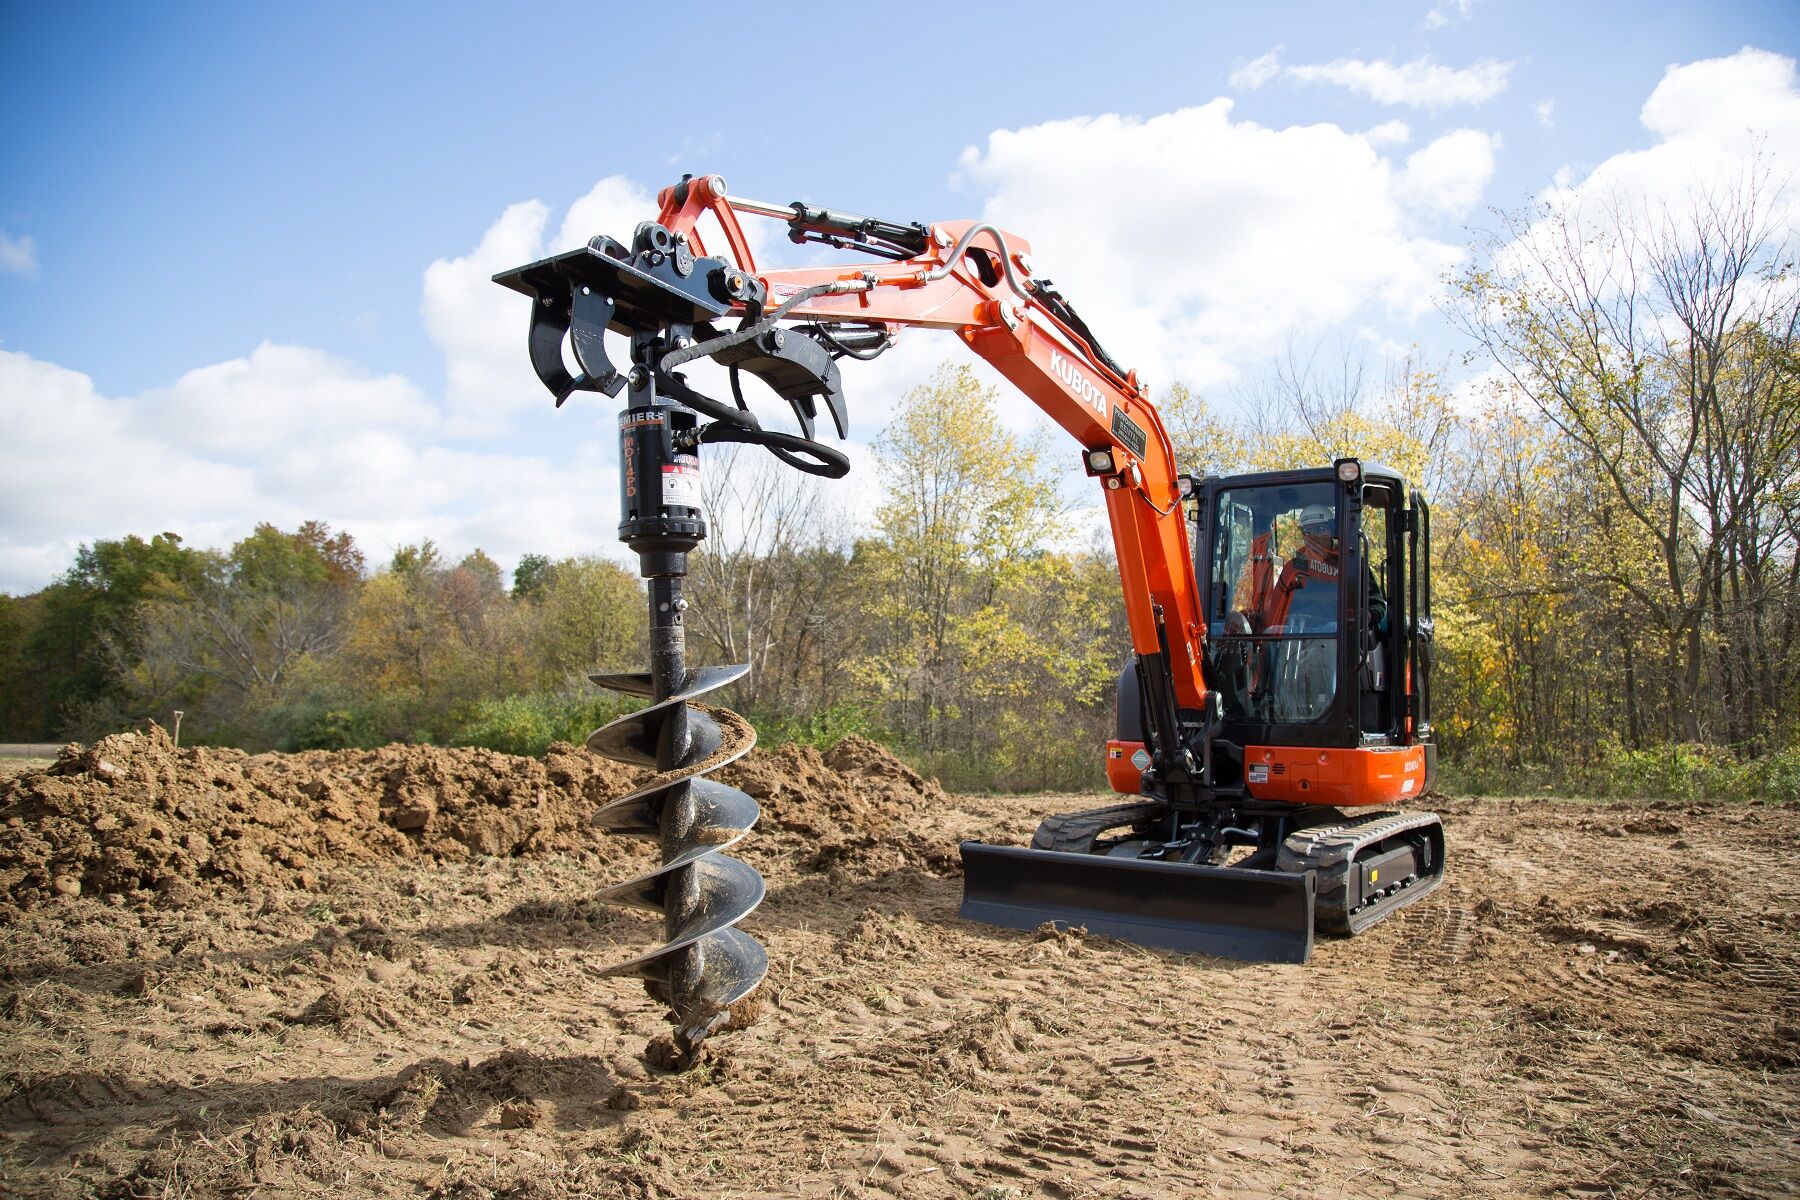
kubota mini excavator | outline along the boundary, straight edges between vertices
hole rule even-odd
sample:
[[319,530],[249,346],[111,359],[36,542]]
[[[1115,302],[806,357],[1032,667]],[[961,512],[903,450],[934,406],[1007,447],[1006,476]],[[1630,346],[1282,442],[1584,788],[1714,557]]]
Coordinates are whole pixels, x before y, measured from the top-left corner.
[[[1035,272],[1025,239],[982,222],[906,223],[730,196],[719,176],[687,177],[659,195],[660,210],[625,244],[608,237],[494,277],[531,298],[530,359],[558,405],[577,390],[628,395],[620,417],[622,538],[637,554],[649,586],[652,671],[594,676],[597,682],[653,701],[588,739],[595,752],[661,770],[652,784],[602,809],[597,824],[661,844],[662,866],[608,890],[607,898],[664,913],[666,943],[614,969],[641,975],[674,1012],[679,1043],[688,1056],[760,980],[767,962],[758,943],[733,927],[763,896],[760,876],[719,852],[745,835],[758,814],[749,796],[701,776],[724,757],[718,722],[686,702],[742,676],[747,667],[688,668],[683,631],[685,557],[706,536],[697,487],[701,446],[725,441],[763,445],[791,467],[838,478],[849,460],[814,437],[821,404],[841,438],[848,430],[838,364],[878,356],[908,327],[950,330],[1021,390],[1078,443],[1082,469],[1100,485],[1110,521],[1133,646],[1117,688],[1116,735],[1105,748],[1107,778],[1130,802],[1046,818],[1028,848],[963,843],[964,917],[1023,930],[1054,920],[1152,946],[1271,961],[1306,961],[1317,930],[1352,935],[1429,893],[1443,878],[1445,840],[1436,815],[1388,810],[1429,790],[1436,761],[1428,707],[1432,635],[1428,504],[1398,473],[1358,460],[1222,478],[1183,475],[1145,384],[1110,357],[1061,291]],[[739,215],[782,220],[791,239],[856,253],[860,263],[759,271]],[[792,406],[799,433],[766,429],[743,399],[741,374],[754,375]],[[678,369],[704,357],[728,368],[731,401],[701,394]],[[629,366],[615,367],[603,342],[609,328],[629,339]]]

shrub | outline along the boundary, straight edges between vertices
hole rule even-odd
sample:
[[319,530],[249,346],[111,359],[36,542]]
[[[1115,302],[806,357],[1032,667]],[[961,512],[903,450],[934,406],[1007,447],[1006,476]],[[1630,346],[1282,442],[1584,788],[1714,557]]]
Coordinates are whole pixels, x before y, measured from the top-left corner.
[[536,757],[541,755],[557,740],[581,744],[590,732],[608,721],[641,705],[639,700],[607,694],[577,698],[559,690],[516,695],[479,702],[446,740],[451,744],[483,747],[506,753]]
[[859,735],[884,741],[883,733],[876,724],[867,705],[855,703],[839,703],[817,714],[801,715],[762,710],[747,715],[757,733],[759,743],[773,746],[790,742],[826,749],[848,736]]

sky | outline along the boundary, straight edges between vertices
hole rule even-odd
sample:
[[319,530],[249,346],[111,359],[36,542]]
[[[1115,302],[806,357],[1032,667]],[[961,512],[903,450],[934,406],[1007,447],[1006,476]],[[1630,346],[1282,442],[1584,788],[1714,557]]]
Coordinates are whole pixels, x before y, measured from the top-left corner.
[[[1800,3],[1549,3],[1465,0],[1389,3],[833,6],[698,5],[682,23],[649,20],[642,6],[541,4],[108,5],[7,0],[0,15],[0,590],[20,594],[49,584],[94,539],[175,531],[193,545],[225,547],[263,520],[288,528],[315,517],[354,533],[373,562],[426,537],[455,557],[480,546],[508,569],[525,552],[619,556],[613,402],[583,395],[556,412],[525,361],[523,304],[487,276],[602,232],[627,239],[660,188],[687,172],[722,174],[736,195],[815,202],[910,222],[986,217],[1019,234],[1113,353],[1157,386],[1185,380],[1223,405],[1292,347],[1355,346],[1378,362],[1414,347],[1457,370],[1465,347],[1440,311],[1446,281],[1497,217],[1545,196],[1623,187],[1668,196],[1759,151],[1781,177],[1800,174]],[[881,492],[869,446],[900,394],[964,352],[952,337],[915,332],[879,363],[846,367],[855,472],[831,494],[847,525],[865,518]],[[1044,428],[1029,403],[1008,393],[1001,420],[1023,433]]]

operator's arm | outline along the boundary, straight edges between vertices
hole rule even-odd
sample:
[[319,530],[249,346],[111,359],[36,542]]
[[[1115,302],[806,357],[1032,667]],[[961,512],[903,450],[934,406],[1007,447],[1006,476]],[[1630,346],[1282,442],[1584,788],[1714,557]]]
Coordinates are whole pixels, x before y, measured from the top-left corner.
[[1367,585],[1369,626],[1384,637],[1388,631],[1388,602],[1372,569],[1365,563],[1364,567]]

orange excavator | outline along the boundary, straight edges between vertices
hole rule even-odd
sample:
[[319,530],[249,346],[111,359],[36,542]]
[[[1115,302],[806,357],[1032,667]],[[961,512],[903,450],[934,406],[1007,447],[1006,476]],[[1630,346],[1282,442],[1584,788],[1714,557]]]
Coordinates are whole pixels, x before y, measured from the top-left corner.
[[[717,719],[688,702],[741,676],[747,667],[689,668],[683,632],[685,559],[706,535],[697,486],[702,447],[726,441],[764,446],[789,466],[834,478],[847,473],[848,459],[816,436],[822,409],[841,439],[849,431],[839,366],[880,355],[908,328],[949,330],[1012,382],[1073,439],[1108,511],[1132,643],[1117,689],[1115,737],[1105,746],[1107,780],[1128,802],[1045,818],[1029,848],[963,843],[965,918],[1025,930],[1051,920],[1157,947],[1266,961],[1305,962],[1317,931],[1352,935],[1432,891],[1444,874],[1444,835],[1435,814],[1393,810],[1430,790],[1435,762],[1429,703],[1432,632],[1428,503],[1396,472],[1359,460],[1206,479],[1182,473],[1145,383],[1110,357],[1061,290],[1036,272],[1026,240],[985,222],[899,223],[798,203],[772,204],[731,196],[719,176],[687,177],[659,194],[660,210],[624,243],[608,237],[494,277],[531,298],[530,359],[558,404],[580,390],[627,397],[620,416],[622,540],[638,554],[649,592],[652,670],[594,677],[652,703],[591,736],[594,751],[659,770],[651,784],[600,811],[598,824],[661,845],[661,867],[609,890],[608,898],[664,914],[665,944],[615,969],[641,975],[674,1012],[679,1043],[690,1053],[762,979],[764,951],[735,925],[763,896],[756,872],[722,853],[757,819],[752,799],[704,776],[731,756]],[[791,240],[855,254],[854,263],[760,270],[739,217],[743,216],[782,221]],[[755,377],[790,405],[798,432],[769,429],[743,399],[742,375]],[[731,399],[704,395],[680,369],[703,358],[727,369]],[[615,365],[604,341],[608,330],[628,340],[628,362]]]

